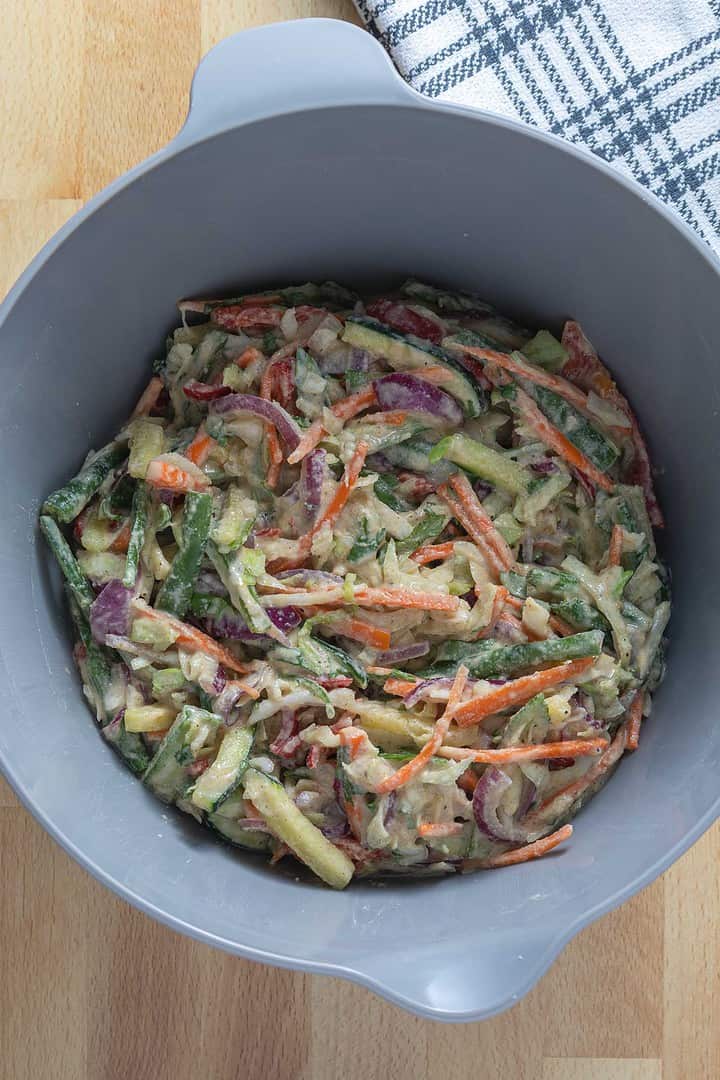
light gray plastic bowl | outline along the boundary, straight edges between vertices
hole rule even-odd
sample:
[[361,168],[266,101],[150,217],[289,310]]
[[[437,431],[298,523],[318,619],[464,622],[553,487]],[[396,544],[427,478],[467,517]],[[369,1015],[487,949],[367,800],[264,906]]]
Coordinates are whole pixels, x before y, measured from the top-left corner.
[[[1,767],[25,805],[76,860],[122,897],[178,931],[251,959],[349,978],[420,1015],[451,1021],[485,1018],[517,1001],[536,982],[574,933],[654,880],[718,816],[720,749],[716,671],[720,613],[717,567],[720,440],[720,283],[717,264],[700,241],[658,202],[590,155],[494,115],[430,103],[407,88],[370,36],[344,23],[310,20],[252,30],[224,41],[203,60],[195,77],[188,123],[170,145],[97,196],[46,246],[17,283],[0,311],[0,352],[3,368],[0,425],[3,466],[1,675],[4,706],[0,735]],[[148,795],[97,735],[75,676],[58,580],[35,529],[39,501],[118,428],[147,379],[149,365],[175,320],[176,297],[331,277],[357,286],[411,275],[474,290],[524,319],[554,326],[570,314],[580,319],[635,404],[659,470],[659,494],[668,520],[666,552],[674,572],[674,610],[668,675],[636,753],[576,821],[575,835],[560,855],[517,868],[420,884],[358,884],[341,893],[296,880],[231,850]]]

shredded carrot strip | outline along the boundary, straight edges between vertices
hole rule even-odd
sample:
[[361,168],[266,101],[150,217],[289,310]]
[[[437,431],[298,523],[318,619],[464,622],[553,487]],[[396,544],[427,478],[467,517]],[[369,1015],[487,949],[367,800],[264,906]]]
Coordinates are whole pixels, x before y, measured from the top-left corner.
[[204,424],[201,424],[196,433],[192,441],[185,450],[185,456],[200,468],[204,465],[212,450],[216,444],[215,440],[206,433]]
[[460,598],[442,593],[422,592],[397,586],[370,587],[361,585],[355,587],[352,603],[363,606],[399,607],[430,611],[442,611],[453,612],[457,610],[460,604]]
[[356,795],[351,799],[345,801],[344,807],[351,831],[356,840],[361,840],[362,813],[361,806],[361,801]]
[[586,771],[584,775],[560,791],[556,792],[543,802],[538,810],[534,811],[526,820],[528,824],[538,821],[555,819],[573,805],[582,794],[606,773],[622,755],[627,745],[627,728],[624,724],[619,729],[613,741],[597,761]]
[[537,635],[531,635],[521,621],[513,614],[509,612],[505,612],[502,617],[503,622],[514,630],[525,635],[530,640],[536,641],[540,640]]
[[436,838],[452,837],[462,834],[463,830],[463,824],[459,822],[453,822],[451,823],[423,823],[418,826],[418,834],[423,837]]
[[[352,418],[365,409],[376,403],[376,395],[373,387],[369,386],[346,398],[333,405],[330,410],[337,419],[344,421]],[[305,432],[298,445],[288,457],[288,464],[296,464],[315,448],[327,432],[321,421],[315,420]]]
[[497,554],[487,541],[482,533],[473,524],[462,505],[452,492],[448,490],[446,485],[442,484],[437,489],[437,493],[447,504],[452,514],[465,528],[471,539],[482,555],[489,569],[497,580],[504,569]]
[[469,759],[478,764],[508,764],[522,761],[549,760],[560,758],[573,758],[598,754],[608,748],[608,740],[604,738],[587,738],[540,744],[528,744],[490,749],[469,749],[454,747],[442,747],[437,752],[438,756],[457,761]]
[[614,490],[613,482],[571,443],[569,439],[550,423],[530,396],[518,386],[514,400],[520,412],[542,441],[574,468],[581,472],[594,484],[609,492]]
[[450,477],[450,484],[467,512],[477,524],[480,530],[503,564],[505,569],[509,569],[516,564],[510,547],[495,527],[492,520],[485,510],[465,474],[457,473]]
[[131,536],[131,530],[130,525],[126,522],[122,527],[114,539],[109,548],[111,552],[122,554],[127,552]]
[[386,680],[383,687],[384,691],[389,695],[405,697],[416,687],[417,683],[414,681],[391,677]]
[[[573,830],[572,825],[566,824],[551,834],[528,845],[493,856],[478,864],[478,868],[496,868],[523,863],[543,856],[571,837]],[[465,864],[469,870],[469,865]]]
[[491,571],[497,579],[502,571],[510,568],[514,563],[512,553],[504,540],[500,535],[464,476],[454,475],[450,481],[456,493],[449,491],[447,485],[443,484],[438,487],[437,492],[447,504],[455,518],[463,525],[470,537],[482,554]]
[[327,525],[332,526],[335,522],[344,508],[357,482],[369,449],[368,444],[364,442],[359,442],[352,456],[346,465],[345,470],[336,490],[325,509],[318,517],[309,532],[302,537],[299,544],[300,550],[306,555],[310,553],[313,539],[322,528]]
[[522,377],[536,384],[552,390],[583,411],[587,408],[587,398],[585,394],[565,379],[532,365],[528,361],[524,364],[518,363],[511,355],[494,350],[462,345],[462,351],[481,360],[494,364],[502,369]]
[[131,415],[131,419],[142,416],[147,416],[156,405],[164,384],[159,376],[153,376],[139,399]]
[[355,726],[349,726],[341,729],[338,733],[338,737],[341,744],[349,749],[350,755],[352,759],[356,758],[367,743],[367,735],[364,730]]
[[[241,674],[247,673],[250,669],[247,665],[242,663],[228,650],[219,645],[215,640],[202,632],[167,613],[159,611],[139,600],[134,600],[132,607],[136,614],[164,624],[175,631],[177,644],[191,652],[202,652],[216,659],[226,667]],[[243,692],[254,699],[259,697],[258,691],[242,682]]]
[[478,777],[471,768],[466,769],[457,780],[457,785],[469,794],[472,795],[478,782]]
[[271,425],[267,425],[267,442],[268,448],[269,464],[266,477],[266,481],[269,488],[274,489],[278,481],[280,468],[283,458],[282,451],[276,429]]
[[401,410],[389,410],[386,412],[378,412],[369,414],[363,417],[362,423],[384,423],[393,426],[401,426],[408,419],[409,412]]
[[343,420],[351,419],[366,408],[374,404],[377,400],[374,388],[371,385],[362,389],[346,398],[341,400],[331,407],[331,411],[336,418]]
[[618,566],[621,564],[623,545],[623,531],[622,526],[615,524],[612,530],[608,552],[608,566]]
[[[557,634],[562,637],[571,635],[575,633],[574,629],[566,622],[558,616],[551,614],[548,621],[548,626]],[[516,611],[522,611],[525,602],[520,598],[508,594],[505,602],[506,606],[513,608]]]
[[488,624],[478,635],[478,640],[492,636],[501,613],[509,595],[508,590],[500,584],[496,589],[493,602],[490,620]]
[[628,712],[627,735],[627,740],[626,745],[629,750],[638,750],[644,700],[644,694],[641,689],[635,695],[633,699]]
[[234,362],[239,368],[244,369],[250,366],[254,361],[263,359],[263,355],[261,351],[254,347],[250,346],[244,350],[244,351],[240,356],[236,358]]
[[452,540],[441,544],[427,544],[419,548],[410,555],[410,559],[422,566],[431,562],[447,559],[453,555],[456,541]]
[[[269,463],[266,479],[268,487],[274,489],[277,483],[283,458],[282,450],[277,432],[273,424],[268,421],[265,422]],[[267,400],[272,400],[274,380],[274,363],[272,360],[266,367],[261,379],[260,390],[260,396]]]
[[538,693],[565,682],[588,669],[595,661],[594,656],[576,660],[566,661],[553,667],[518,678],[493,689],[483,696],[473,699],[459,707],[455,716],[455,721],[460,728],[476,724],[487,717],[512,706],[523,704]]
[[417,755],[390,776],[379,783],[376,788],[377,794],[385,794],[406,784],[421,773],[427,763],[442,745],[465,688],[469,669],[461,665],[458,670],[451,688],[445,709],[436,722],[432,735]]
[[[275,598],[281,597],[287,601],[301,607],[326,607],[335,608],[347,604],[351,606],[366,607],[412,608],[418,610],[455,612],[461,603],[459,597],[441,593],[415,591],[410,589],[392,586],[371,587],[359,584],[354,589],[352,598],[345,599],[339,586],[328,589],[316,589],[311,593],[273,588],[273,593],[262,591],[266,606],[282,606],[273,602]],[[299,541],[299,552],[301,559],[307,556],[309,547],[307,535]]]
[[436,385],[441,385],[447,382],[452,378],[452,374],[443,366],[438,365],[415,369],[411,372],[413,376],[432,383]]
[[564,637],[573,635],[575,631],[567,622],[557,615],[551,614],[549,618],[548,624],[553,631],[559,636]]
[[358,619],[350,618],[334,625],[334,629],[341,635],[381,650],[389,649],[391,641],[391,634],[386,630]]
[[[225,684],[225,688],[236,688],[241,692],[246,694],[254,700],[259,699],[260,693],[255,688],[250,686],[241,680],[232,680],[228,679]],[[242,665],[246,668],[247,668],[247,665]]]
[[145,478],[147,482],[158,488],[176,492],[205,491],[210,485],[209,479],[203,482],[195,476],[175,465],[155,459],[148,464]]

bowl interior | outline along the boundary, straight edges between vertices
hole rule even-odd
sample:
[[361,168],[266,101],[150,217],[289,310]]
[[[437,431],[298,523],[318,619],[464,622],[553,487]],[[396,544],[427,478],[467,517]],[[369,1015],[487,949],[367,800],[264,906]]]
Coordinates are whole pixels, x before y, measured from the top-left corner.
[[[329,109],[266,120],[189,147],[122,187],[51,254],[16,298],[0,327],[5,390],[0,401],[0,438],[3,450],[2,580],[5,598],[0,646],[6,707],[0,734],[2,764],[31,806],[77,856],[152,912],[233,949],[302,964],[332,964],[369,980],[411,1006],[450,1016],[489,1011],[528,982],[531,966],[583,921],[624,896],[681,845],[716,804],[720,744],[712,671],[720,614],[713,563],[720,506],[717,485],[720,332],[717,317],[718,273],[698,247],[642,198],[584,160],[534,135],[480,117],[416,106]],[[578,317],[634,404],[649,442],[667,525],[664,547],[675,578],[669,671],[637,755],[624,761],[611,783],[579,817],[573,840],[560,856],[501,872],[422,884],[358,884],[342,895],[267,869],[262,862],[235,853],[148,795],[98,737],[75,676],[57,578],[36,538],[36,514],[42,497],[76,469],[89,447],[102,445],[127,415],[175,318],[174,301],[179,297],[329,277],[357,286],[392,282],[409,275],[477,291],[513,315],[557,329],[565,316]],[[472,983],[461,972],[469,941],[485,963],[473,966]],[[434,912],[432,941],[423,932],[430,894]],[[412,949],[413,965],[398,963]]]

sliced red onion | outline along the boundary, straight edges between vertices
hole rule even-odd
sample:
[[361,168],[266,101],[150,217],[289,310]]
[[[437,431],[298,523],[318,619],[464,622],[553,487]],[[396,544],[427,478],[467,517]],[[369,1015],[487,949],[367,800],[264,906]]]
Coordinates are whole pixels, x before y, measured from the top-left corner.
[[234,413],[250,413],[270,422],[275,426],[282,439],[291,450],[296,448],[302,436],[301,429],[283,407],[276,403],[253,395],[233,393],[212,402],[209,410],[214,414],[223,416]]
[[368,314],[403,334],[409,334],[439,345],[445,333],[445,327],[438,319],[423,315],[407,304],[386,298],[381,298],[368,304],[366,309]]
[[492,839],[508,842],[529,842],[531,837],[530,831],[510,816],[501,813],[501,802],[513,782],[507,774],[494,767],[487,767],[474,790],[472,802],[473,811],[477,825],[481,832]]
[[574,470],[574,475],[580,486],[585,492],[590,502],[594,504],[596,491],[595,485],[587,478],[581,470]]
[[367,458],[366,464],[371,470],[380,474],[391,472],[395,472],[396,467],[384,453],[378,452]]
[[[208,634],[217,638],[225,638],[255,644],[276,644],[269,636],[255,633],[250,630],[240,614],[228,606],[219,616],[210,616],[198,620]],[[302,620],[300,612],[292,606],[266,609],[271,622],[280,630],[286,632],[297,627]]]
[[366,350],[354,346],[351,350],[349,359],[348,370],[365,372],[369,371],[371,364],[371,354]]
[[436,689],[445,689],[450,690],[454,680],[449,677],[436,677],[420,681],[408,695],[402,700],[406,708],[411,708],[420,701],[425,699],[429,693]]
[[543,459],[543,460],[531,463],[530,468],[536,473],[540,475],[547,475],[558,471],[558,466],[551,459]]
[[430,650],[430,643],[427,641],[421,641],[406,646],[402,646],[381,652],[376,655],[375,662],[378,666],[388,666],[393,667],[400,663],[425,656]]
[[299,626],[302,620],[302,616],[300,612],[297,608],[291,606],[281,607],[267,609],[267,613],[271,621],[277,628],[286,632],[291,630]]
[[483,480],[475,480],[473,483],[473,489],[481,501],[491,494],[494,489],[493,485]]
[[428,413],[456,426],[461,424],[463,419],[462,408],[455,399],[438,387],[407,372],[396,372],[374,380],[374,386],[380,407],[385,410],[408,410]]
[[215,400],[227,396],[231,393],[231,387],[224,385],[212,385],[194,380],[189,380],[183,387],[183,392],[185,396],[193,400],[205,402]]
[[[240,699],[244,696],[244,690],[234,681],[227,684],[219,694],[213,699],[213,712],[222,716],[226,725],[230,727],[231,714]],[[257,676],[250,675],[245,677],[244,681],[252,683],[257,680]]]
[[352,687],[353,679],[347,676],[323,677],[317,676],[316,680],[324,689],[329,690]]
[[219,663],[212,681],[212,692],[219,695],[224,689],[227,682],[227,677],[223,667]]
[[114,579],[107,583],[90,607],[90,622],[92,634],[96,641],[104,644],[106,635],[110,634],[124,636],[128,633],[130,604],[134,594],[132,589],[125,588],[120,580]]
[[316,361],[317,365],[322,375],[342,375],[349,369],[352,351],[352,347],[343,342],[339,342],[323,355],[316,355]]
[[308,515],[310,524],[314,524],[321,501],[322,488],[327,469],[325,450],[315,449],[304,458],[301,464],[298,494]]
[[331,839],[338,839],[349,835],[349,826],[347,820],[342,820],[333,824],[321,826],[321,831],[326,838]]
[[289,710],[283,710],[281,714],[281,725],[276,737],[269,747],[271,753],[282,756],[287,756],[295,751],[299,745],[298,733],[299,727],[296,713]]
[[388,795],[383,820],[383,824],[386,829],[392,822],[396,814],[397,793],[396,791],[391,791]]

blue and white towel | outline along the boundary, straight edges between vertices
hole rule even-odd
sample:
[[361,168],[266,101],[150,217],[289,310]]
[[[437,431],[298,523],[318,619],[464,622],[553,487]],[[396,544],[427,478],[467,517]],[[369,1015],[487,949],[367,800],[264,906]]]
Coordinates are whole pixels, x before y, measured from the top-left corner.
[[688,223],[720,254],[720,0],[354,0],[369,28],[390,52],[399,71],[417,91],[444,100],[479,107],[526,122],[583,145],[634,178],[678,210]]

